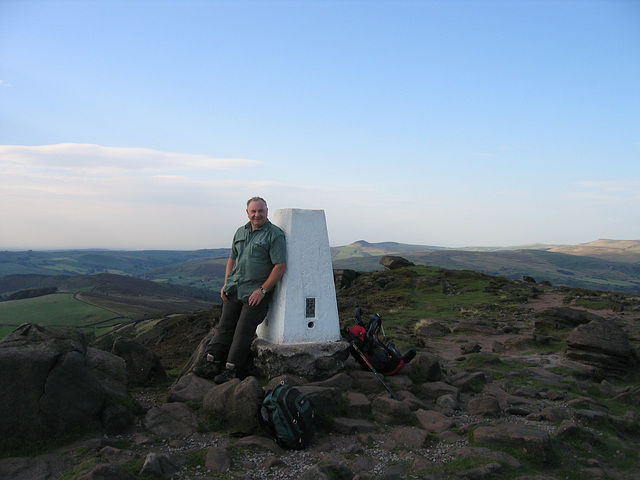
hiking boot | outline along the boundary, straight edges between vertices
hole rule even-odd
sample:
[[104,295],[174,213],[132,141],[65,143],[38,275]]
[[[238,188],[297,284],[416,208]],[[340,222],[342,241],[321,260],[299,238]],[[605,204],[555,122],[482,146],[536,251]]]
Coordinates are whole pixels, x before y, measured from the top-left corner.
[[[194,367],[192,371],[194,374],[202,378],[209,379],[214,379],[216,375],[220,372],[219,362],[214,361],[210,360],[206,360],[206,361]],[[207,354],[207,358],[211,357]]]
[[217,384],[222,384],[226,382],[235,378],[236,378],[236,374],[235,369],[233,369],[225,368],[225,369],[221,371],[221,373],[216,376],[215,375],[214,382]]

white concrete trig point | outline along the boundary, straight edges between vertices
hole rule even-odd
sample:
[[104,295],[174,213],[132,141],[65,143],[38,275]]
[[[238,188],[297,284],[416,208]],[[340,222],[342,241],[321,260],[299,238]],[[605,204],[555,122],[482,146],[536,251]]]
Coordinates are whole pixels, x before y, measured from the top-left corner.
[[288,209],[275,210],[272,222],[283,230],[286,236],[287,256],[287,271],[274,291],[274,296],[266,319],[257,329],[258,337],[274,344],[281,345],[307,344],[339,341],[341,337],[330,249],[324,211],[320,210]]

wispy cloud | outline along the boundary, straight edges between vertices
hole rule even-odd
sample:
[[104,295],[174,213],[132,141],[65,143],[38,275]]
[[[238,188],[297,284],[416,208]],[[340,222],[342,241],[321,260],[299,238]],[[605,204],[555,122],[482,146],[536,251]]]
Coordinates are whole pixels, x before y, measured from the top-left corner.
[[344,192],[334,185],[322,186],[276,180],[268,177],[275,175],[266,163],[248,159],[224,159],[198,155],[171,153],[139,148],[117,148],[80,144],[61,144],[40,146],[0,145],[0,225],[6,227],[0,240],[2,247],[45,248],[89,246],[111,246],[143,248],[197,248],[226,245],[232,232],[243,220],[244,201],[254,195],[264,195],[275,209],[294,207],[325,208],[331,199],[344,199]]
[[98,174],[129,171],[148,172],[192,171],[197,170],[223,170],[244,169],[260,164],[260,161],[246,159],[218,158],[205,155],[166,152],[142,148],[109,147],[91,144],[78,144],[67,143],[63,144],[36,146],[0,145],[0,168],[40,168]]

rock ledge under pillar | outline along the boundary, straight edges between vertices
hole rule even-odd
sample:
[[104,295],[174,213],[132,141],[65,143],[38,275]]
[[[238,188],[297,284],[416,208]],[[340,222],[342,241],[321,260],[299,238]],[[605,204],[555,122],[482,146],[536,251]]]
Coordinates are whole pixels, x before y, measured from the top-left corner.
[[275,344],[259,338],[254,341],[252,348],[255,353],[254,365],[263,377],[272,378],[286,374],[302,376],[312,381],[326,379],[344,370],[346,361],[349,356],[349,343],[343,340],[332,342],[287,345]]

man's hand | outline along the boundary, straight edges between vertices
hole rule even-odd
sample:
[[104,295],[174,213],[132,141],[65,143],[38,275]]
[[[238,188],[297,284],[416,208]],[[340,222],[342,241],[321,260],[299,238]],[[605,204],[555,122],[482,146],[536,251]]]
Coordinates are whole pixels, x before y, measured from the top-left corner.
[[222,299],[224,300],[228,300],[228,297],[225,291],[226,283],[222,288],[220,294]]
[[264,292],[263,294],[261,287],[252,293],[248,300],[249,305],[252,306],[257,306],[262,300],[265,296]]

